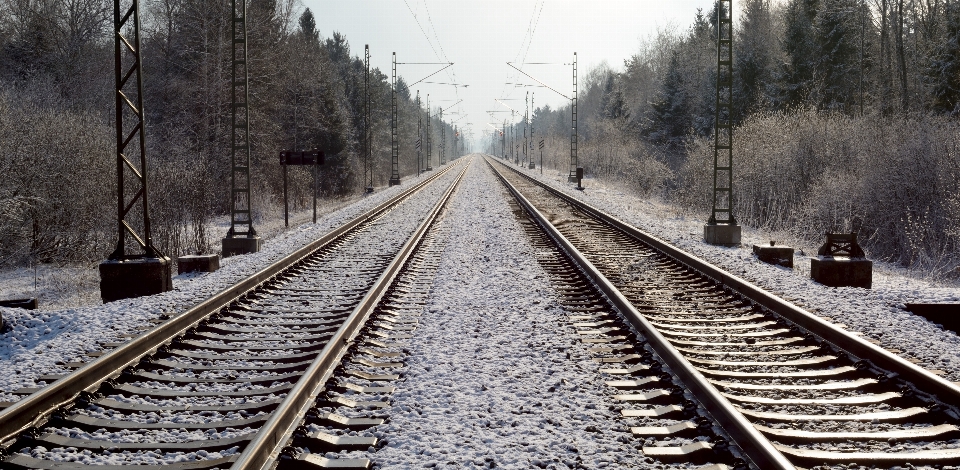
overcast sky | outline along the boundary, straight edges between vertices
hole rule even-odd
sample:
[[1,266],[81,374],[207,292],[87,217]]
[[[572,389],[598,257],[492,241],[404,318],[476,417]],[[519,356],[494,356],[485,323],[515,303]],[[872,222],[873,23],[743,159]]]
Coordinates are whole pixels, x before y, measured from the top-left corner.
[[[540,87],[518,87],[505,83],[538,84],[508,66],[510,62],[566,96],[572,95],[572,58],[576,51],[580,79],[590,70],[604,61],[617,70],[622,70],[624,60],[636,53],[642,40],[670,24],[685,29],[691,24],[698,8],[709,10],[712,0],[301,0],[314,14],[321,37],[329,38],[336,30],[348,38],[353,56],[362,56],[364,45],[370,44],[372,65],[390,76],[391,54],[397,52],[397,62],[454,62],[452,67],[426,80],[430,82],[457,83],[465,86],[422,83],[412,87],[414,95],[418,89],[424,100],[429,93],[432,107],[452,107],[443,116],[448,123],[460,118],[456,125],[466,126],[477,144],[481,135],[492,130],[488,124],[510,118],[509,109],[493,100],[502,98],[506,104],[522,112],[526,90],[533,93],[536,106],[566,104],[568,100],[556,92]],[[398,65],[398,73],[410,84],[438,70],[443,65]],[[508,111],[491,117],[486,111]]]

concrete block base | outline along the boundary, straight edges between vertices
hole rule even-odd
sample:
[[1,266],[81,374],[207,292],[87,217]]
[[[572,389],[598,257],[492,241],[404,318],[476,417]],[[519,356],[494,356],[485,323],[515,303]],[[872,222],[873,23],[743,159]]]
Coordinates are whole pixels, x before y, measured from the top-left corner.
[[426,171],[433,171],[433,170],[432,166],[427,166]]
[[220,266],[220,257],[216,254],[210,254],[206,255],[190,255],[182,256],[177,258],[177,270],[179,274],[190,272],[214,272],[218,270]]
[[753,251],[760,261],[785,267],[792,268],[794,264],[794,248],[787,246],[769,246],[753,245]]
[[530,162],[528,166],[529,169],[535,169],[536,167],[535,163],[534,162]]
[[872,288],[872,261],[863,259],[827,258],[812,258],[811,263],[811,278],[818,283],[833,287],[851,287]]
[[573,183],[577,183],[578,181],[578,179],[574,176],[568,176],[568,182]]
[[38,298],[24,298],[22,299],[18,299],[0,300],[0,307],[19,308],[29,310],[36,310],[38,307]]
[[172,264],[169,258],[147,258],[121,261],[107,260],[99,264],[101,297],[104,303],[122,299],[158,294],[172,289]]
[[393,179],[392,177],[389,181],[389,186],[397,186],[401,184],[401,180],[399,178]]
[[725,246],[736,246],[740,244],[741,240],[741,228],[739,225],[719,224],[712,225],[707,223],[704,227],[704,239],[707,244]]
[[222,241],[222,257],[226,257],[259,252],[262,246],[262,239],[258,236],[254,237],[244,237],[224,238]]
[[916,315],[921,316],[934,323],[939,324],[944,328],[960,333],[960,303],[929,304],[907,303],[905,306],[907,310]]

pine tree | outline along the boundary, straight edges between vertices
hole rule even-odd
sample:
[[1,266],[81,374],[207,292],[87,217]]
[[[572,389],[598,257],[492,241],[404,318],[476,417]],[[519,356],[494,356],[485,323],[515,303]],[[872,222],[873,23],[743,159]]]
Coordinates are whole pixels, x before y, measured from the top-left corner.
[[815,20],[815,32],[817,36],[819,53],[815,62],[819,86],[819,106],[828,109],[847,110],[857,102],[859,63],[859,42],[861,29],[858,20],[859,0],[825,0]]
[[779,108],[787,108],[799,105],[816,92],[816,63],[819,52],[814,26],[819,0],[791,0],[786,8],[784,19],[785,27],[785,32],[782,44],[786,56],[786,62],[779,74],[779,91],[776,100]]
[[317,41],[319,37],[319,33],[316,29],[316,23],[314,15],[308,7],[307,7],[299,19],[300,32],[302,36],[313,41]]
[[686,92],[686,81],[680,66],[679,52],[675,51],[671,57],[669,67],[663,83],[659,98],[653,103],[650,122],[645,130],[648,139],[655,143],[662,144],[674,149],[678,149],[691,126],[691,121],[689,97]]
[[734,44],[735,50],[734,85],[733,116],[738,123],[749,112],[757,109],[766,101],[768,88],[774,79],[772,67],[775,55],[776,39],[773,29],[774,23],[769,0],[747,0],[744,4],[741,25],[736,33]]
[[928,72],[928,78],[932,86],[932,93],[931,108],[937,112],[947,113],[955,116],[960,115],[960,3],[955,2],[946,6],[946,33],[944,42],[940,45],[932,59]]

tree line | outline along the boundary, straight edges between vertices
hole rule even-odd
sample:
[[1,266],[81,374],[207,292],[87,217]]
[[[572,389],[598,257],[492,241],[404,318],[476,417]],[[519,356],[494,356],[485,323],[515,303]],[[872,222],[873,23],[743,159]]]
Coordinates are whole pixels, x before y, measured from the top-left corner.
[[[811,247],[820,244],[826,231],[857,231],[872,256],[927,270],[936,275],[960,276],[960,124],[960,2],[953,0],[745,0],[736,2],[733,98],[736,215],[741,223],[764,228]],[[667,26],[645,40],[638,51],[617,68],[604,64],[581,76],[578,109],[579,163],[589,175],[619,181],[643,195],[660,197],[706,219],[710,204],[717,63],[717,3],[708,11],[697,11],[688,27]],[[565,175],[570,161],[571,107],[544,107],[534,110],[532,125],[545,140],[544,164]],[[500,134],[488,137],[488,152],[501,154]],[[523,136],[522,123],[512,126]]]
[[[22,265],[28,262],[74,262],[104,259],[115,242],[115,220],[113,2],[108,0],[0,0],[0,173],[0,265]],[[229,212],[231,94],[231,1],[194,0],[140,0],[143,84],[153,237],[160,251],[169,255],[216,251],[220,244],[209,234],[210,226]],[[252,200],[255,222],[278,215],[284,181],[277,153],[282,149],[322,149],[327,161],[320,169],[319,195],[330,200],[348,197],[364,190],[362,158],[365,152],[364,62],[341,34],[320,38],[312,11],[298,9],[294,0],[247,0]],[[391,174],[391,77],[373,67],[370,72],[370,127],[374,185],[385,185]],[[428,109],[418,108],[402,78],[398,78],[398,107],[401,156],[415,155],[418,112],[426,123]],[[289,171],[291,208],[306,208],[314,193],[312,173]],[[452,144],[453,128],[433,117],[432,127],[435,156],[444,126],[448,150]],[[417,161],[401,157],[400,174],[405,177],[417,174]]]

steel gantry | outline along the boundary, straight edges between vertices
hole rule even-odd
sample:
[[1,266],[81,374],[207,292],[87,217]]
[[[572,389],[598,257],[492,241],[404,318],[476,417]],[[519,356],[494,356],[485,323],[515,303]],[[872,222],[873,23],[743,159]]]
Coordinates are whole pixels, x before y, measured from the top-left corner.
[[733,46],[732,0],[717,0],[717,64],[715,114],[712,210],[704,230],[704,237],[708,243],[722,245],[735,245],[740,243],[740,229],[733,214],[733,179],[732,98],[733,72],[732,68]]
[[[151,232],[148,192],[148,177],[145,138],[145,117],[143,96],[139,1],[114,0],[115,80],[114,92],[115,96],[117,192],[117,221],[118,237],[115,249],[99,267],[101,278],[101,296],[104,302],[159,293],[171,290],[171,262],[154,247]],[[132,37],[125,35],[124,31],[132,33]]]
[[231,39],[232,58],[231,77],[232,114],[231,129],[231,191],[230,195],[231,215],[231,224],[226,236],[223,240],[222,256],[228,256],[260,251],[261,240],[254,229],[251,204],[250,154],[249,131],[249,98],[247,49],[248,49],[245,0],[232,0],[232,16]]

